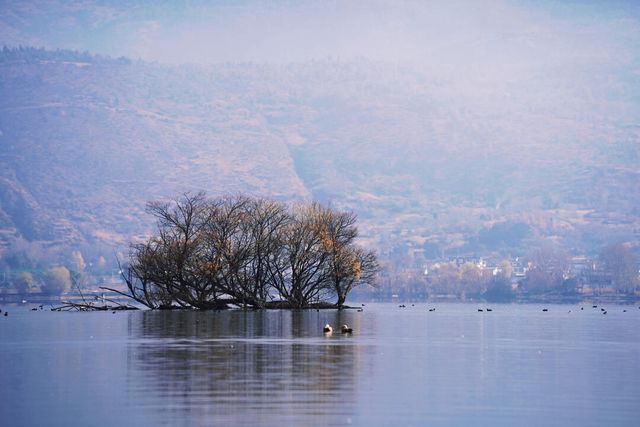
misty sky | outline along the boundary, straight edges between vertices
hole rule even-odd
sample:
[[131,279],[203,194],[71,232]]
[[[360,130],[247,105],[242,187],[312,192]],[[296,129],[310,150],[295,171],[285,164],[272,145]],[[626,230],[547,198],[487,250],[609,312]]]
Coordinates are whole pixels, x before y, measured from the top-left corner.
[[608,55],[636,56],[640,42],[640,1],[509,1],[503,0],[471,1],[285,1],[145,1],[42,1],[2,1],[0,8],[0,44],[11,46],[26,45],[50,48],[62,48],[169,63],[206,63],[230,61],[288,62],[331,57],[346,60],[362,57],[380,60],[425,63],[437,68],[439,63],[447,71],[461,67],[473,67],[477,73],[491,73],[506,65],[512,71],[545,63],[579,62],[586,58],[606,61]]

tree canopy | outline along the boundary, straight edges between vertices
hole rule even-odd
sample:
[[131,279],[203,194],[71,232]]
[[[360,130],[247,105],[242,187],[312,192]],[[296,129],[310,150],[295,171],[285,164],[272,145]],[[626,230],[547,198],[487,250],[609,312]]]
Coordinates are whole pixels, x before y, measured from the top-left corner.
[[340,212],[318,203],[290,204],[243,195],[227,196],[209,199],[201,192],[196,194],[189,193],[169,202],[153,202],[148,204],[148,210],[157,220],[157,232],[144,242],[131,245],[129,262],[124,274],[130,297],[150,308],[187,307],[203,309],[220,307],[230,302],[240,305],[261,308],[274,306],[302,308],[334,300],[337,307],[343,306],[350,291],[361,284],[374,285],[379,266],[375,252],[358,247],[355,242],[358,235],[355,214],[348,212]]

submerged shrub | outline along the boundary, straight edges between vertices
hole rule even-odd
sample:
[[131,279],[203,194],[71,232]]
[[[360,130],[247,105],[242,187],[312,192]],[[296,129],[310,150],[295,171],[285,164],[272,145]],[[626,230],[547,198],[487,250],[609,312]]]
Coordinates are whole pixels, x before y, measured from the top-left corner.
[[340,308],[345,302],[348,294],[355,286],[374,283],[379,267],[375,253],[358,247],[355,243],[358,234],[355,214],[340,212],[317,203],[289,205],[281,202],[241,195],[209,199],[202,193],[188,194],[169,202],[155,202],[148,204],[148,210],[157,220],[157,233],[145,242],[131,246],[129,261],[124,274],[129,290],[128,296],[151,308],[161,308],[174,305],[204,309],[218,307],[230,301],[239,305],[261,308],[273,303],[300,308],[334,299]]

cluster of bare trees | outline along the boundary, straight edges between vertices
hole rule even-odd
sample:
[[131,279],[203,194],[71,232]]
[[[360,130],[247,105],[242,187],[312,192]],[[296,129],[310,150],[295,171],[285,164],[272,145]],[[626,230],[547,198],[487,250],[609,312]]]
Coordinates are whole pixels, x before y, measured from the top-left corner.
[[358,247],[354,242],[357,236],[356,217],[353,213],[339,212],[316,203],[289,205],[271,200],[241,195],[207,199],[204,193],[185,195],[170,202],[153,202],[148,205],[148,211],[157,219],[158,233],[143,243],[132,245],[128,265],[123,270],[130,297],[150,308],[178,306],[204,309],[218,307],[231,301],[236,304],[258,308],[277,306],[300,308],[334,300],[337,307],[342,307],[349,292],[360,284],[373,284],[379,267],[375,253]]

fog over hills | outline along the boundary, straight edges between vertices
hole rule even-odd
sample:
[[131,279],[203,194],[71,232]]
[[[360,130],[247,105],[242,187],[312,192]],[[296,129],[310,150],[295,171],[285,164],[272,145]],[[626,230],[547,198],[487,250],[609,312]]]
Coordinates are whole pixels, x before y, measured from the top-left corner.
[[0,16],[0,44],[8,45],[0,56],[0,239],[6,252],[16,240],[51,242],[65,247],[103,245],[120,247],[153,227],[144,211],[146,201],[203,189],[211,195],[242,192],[288,200],[317,199],[359,214],[363,241],[390,256],[402,257],[410,246],[431,250],[433,256],[460,253],[523,252],[549,241],[575,253],[593,252],[612,240],[638,244],[640,236],[640,12],[632,2],[554,4],[526,2],[490,2],[479,8],[475,2],[454,2],[448,5],[405,2],[269,3],[161,3],[128,7],[116,2],[5,3]]

